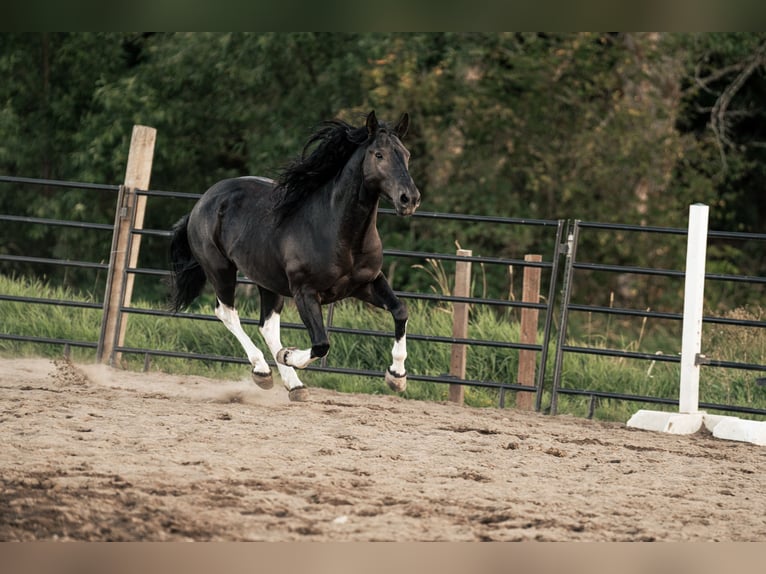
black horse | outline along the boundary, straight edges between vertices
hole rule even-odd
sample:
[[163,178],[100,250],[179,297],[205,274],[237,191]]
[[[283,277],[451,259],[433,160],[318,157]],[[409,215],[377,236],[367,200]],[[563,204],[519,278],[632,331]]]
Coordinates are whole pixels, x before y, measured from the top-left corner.
[[[220,180],[203,195],[190,213],[175,224],[171,247],[172,273],[172,307],[179,312],[199,296],[207,279],[214,288],[217,298],[215,313],[243,347],[252,366],[252,378],[262,389],[274,386],[271,371],[263,355],[241,327],[234,300],[238,269],[258,286],[261,299],[260,331],[274,358],[291,400],[306,400],[308,393],[293,368],[304,368],[330,350],[320,306],[352,296],[392,312],[395,324],[395,341],[392,352],[393,362],[386,372],[386,382],[396,392],[406,389],[406,306],[394,294],[382,271],[382,245],[376,226],[379,197],[389,199],[398,215],[410,216],[420,204],[420,194],[408,171],[409,152],[401,142],[409,126],[409,114],[404,114],[394,128],[377,121],[374,111],[367,115],[365,126],[355,127],[338,120],[327,122],[306,142],[301,158],[285,169],[276,182],[259,176]],[[285,296],[292,296],[310,336],[311,349],[283,348],[280,339],[280,316]]]

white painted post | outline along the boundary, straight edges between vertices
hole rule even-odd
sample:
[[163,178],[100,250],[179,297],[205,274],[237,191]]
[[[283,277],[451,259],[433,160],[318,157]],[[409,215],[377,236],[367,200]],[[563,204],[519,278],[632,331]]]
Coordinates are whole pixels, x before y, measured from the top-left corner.
[[708,206],[701,204],[692,204],[690,208],[690,212],[687,242],[687,257],[686,261],[681,368],[679,390],[679,413],[647,410],[639,410],[627,422],[627,426],[649,430],[653,430],[677,434],[691,434],[697,432],[705,422],[706,413],[698,411],[699,387],[699,365],[697,359],[701,349],[702,320],[707,238]]
[[742,420],[733,416],[711,415],[699,410],[699,389],[701,344],[708,221],[709,206],[694,203],[690,208],[690,212],[686,262],[681,367],[679,393],[679,413],[672,413],[661,411],[639,410],[627,422],[628,427],[678,434],[693,434],[704,426],[717,438],[748,442],[766,447],[766,421]]
[[693,414],[698,412],[700,367],[698,357],[701,351],[705,274],[709,206],[702,204],[694,204],[690,207],[686,262],[682,340],[679,404],[679,413]]

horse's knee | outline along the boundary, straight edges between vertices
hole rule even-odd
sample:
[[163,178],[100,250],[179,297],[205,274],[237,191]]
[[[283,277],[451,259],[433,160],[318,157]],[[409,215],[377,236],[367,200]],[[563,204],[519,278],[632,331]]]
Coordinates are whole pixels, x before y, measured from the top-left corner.
[[408,309],[406,303],[402,301],[399,301],[399,305],[391,310],[392,315],[395,321],[402,322],[406,323],[408,319]]
[[400,306],[392,310],[392,315],[394,319],[395,333],[395,339],[398,340],[405,336],[406,332],[406,327],[408,319],[407,305],[402,302]]
[[326,343],[321,343],[312,345],[311,350],[311,359],[324,357],[328,354],[330,346],[329,342],[324,342]]

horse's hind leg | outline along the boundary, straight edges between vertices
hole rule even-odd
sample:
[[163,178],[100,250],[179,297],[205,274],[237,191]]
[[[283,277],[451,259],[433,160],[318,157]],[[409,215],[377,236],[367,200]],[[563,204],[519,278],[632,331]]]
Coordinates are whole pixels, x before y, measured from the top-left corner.
[[230,266],[226,273],[220,273],[210,279],[214,286],[217,297],[215,314],[223,323],[226,327],[237,339],[242,346],[252,366],[252,376],[255,383],[263,389],[269,389],[273,387],[273,380],[271,370],[262,352],[255,345],[241,326],[238,313],[234,307],[234,295],[236,283],[236,267]]
[[224,324],[231,333],[235,336],[242,346],[252,366],[252,377],[255,383],[260,387],[264,389],[269,389],[273,387],[273,379],[271,370],[263,354],[254,344],[242,328],[240,323],[238,314],[235,308],[224,303],[219,299],[216,305],[215,314]]
[[[280,314],[283,307],[284,300],[282,296],[262,288],[259,288],[261,299],[261,321],[260,331],[275,360],[282,349],[280,333]],[[291,401],[303,401],[308,399],[308,391],[300,380],[294,368],[283,364],[277,361],[277,365],[280,375],[287,390]]]

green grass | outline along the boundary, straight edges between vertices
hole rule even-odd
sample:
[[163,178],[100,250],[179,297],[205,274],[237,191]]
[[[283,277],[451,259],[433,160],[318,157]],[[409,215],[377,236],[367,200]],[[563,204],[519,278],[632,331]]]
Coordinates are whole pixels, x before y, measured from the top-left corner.
[[[562,387],[677,399],[679,374],[679,364],[567,353],[563,365]],[[190,352],[244,358],[240,345],[217,320],[203,321],[133,314],[129,316],[125,346],[179,352]],[[333,326],[379,331],[385,334],[373,337],[332,333],[327,366],[382,371],[391,363],[393,322],[389,314],[354,301],[345,301],[335,306]],[[97,342],[102,310],[0,301],[0,323],[3,333]],[[569,344],[673,355],[680,350],[680,337],[666,329],[648,329],[646,323],[636,326],[614,322],[596,325],[590,319],[571,326]],[[756,384],[757,373],[719,368],[704,368],[701,376],[700,401],[766,408],[766,389]],[[710,357],[725,360],[766,364],[766,333],[764,329],[718,326],[704,331],[703,348]],[[511,383],[517,381],[518,351],[471,345],[467,355],[466,378]],[[517,311],[496,312],[483,305],[470,309],[469,338],[502,341],[519,341]],[[408,333],[426,336],[452,337],[452,316],[449,304],[411,300]],[[151,370],[229,379],[246,377],[247,365],[152,356]],[[408,339],[408,373],[424,375],[443,375],[449,372],[451,344],[414,340]],[[306,385],[357,393],[391,394],[381,376],[369,377],[307,371],[300,374]],[[21,280],[0,276],[0,294],[95,302],[100,298],[46,285],[38,280]],[[663,410],[661,406],[599,398],[593,406],[595,419],[626,421],[639,408]],[[0,340],[0,353],[6,356],[61,356],[62,346]],[[406,398],[440,401],[447,400],[449,385],[409,380]],[[498,406],[499,390],[465,387],[466,404],[479,407]],[[588,397],[559,395],[558,412],[586,417],[591,405]],[[306,331],[302,328],[282,330],[283,345],[304,347],[310,345]],[[253,301],[241,296],[240,317],[257,319],[259,312]],[[136,371],[144,368],[144,355],[123,354],[123,366]],[[87,362],[96,358],[93,349],[71,348],[72,359]],[[762,309],[738,309],[731,312],[734,317],[761,320]],[[300,323],[292,303],[285,306],[282,323]],[[204,313],[212,309],[212,298],[208,296],[191,310]],[[258,346],[265,349],[255,324],[244,325]],[[550,387],[555,352],[552,345],[549,353],[546,388]],[[156,304],[137,301],[135,307],[158,308]],[[516,404],[513,391],[506,394],[506,405]],[[550,394],[547,390],[542,405],[550,405]]]
[[[567,353],[563,364],[562,377],[562,388],[568,388],[658,397],[676,400],[679,396],[680,364],[671,362],[638,360],[618,357],[597,357],[581,354]],[[680,357],[681,339],[681,323],[677,324],[677,333],[663,324],[647,331],[645,320],[636,328],[629,328],[629,319],[610,326],[603,324],[594,328],[592,323],[570,326],[570,332],[580,333],[582,338],[588,344],[569,341],[573,345],[617,349],[641,353]],[[766,387],[757,384],[756,379],[765,375],[761,372],[708,366],[700,370],[699,403],[742,406],[766,410]],[[702,352],[714,360],[766,365],[766,329],[752,327],[711,325],[707,324],[703,327]],[[667,406],[609,399],[598,399],[595,406],[595,418],[626,421],[639,408],[677,411],[677,405]],[[559,411],[585,416],[590,406],[589,398],[559,396]],[[764,310],[759,307],[731,309],[725,316],[747,321],[763,321]],[[716,411],[717,414],[728,414],[761,420],[766,417]],[[634,338],[628,337],[624,333],[635,333]]]

